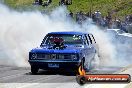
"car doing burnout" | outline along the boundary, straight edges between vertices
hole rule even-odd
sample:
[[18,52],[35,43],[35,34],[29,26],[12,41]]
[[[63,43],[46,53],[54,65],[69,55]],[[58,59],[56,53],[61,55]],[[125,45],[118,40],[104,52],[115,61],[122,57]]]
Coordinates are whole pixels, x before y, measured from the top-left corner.
[[66,70],[77,71],[80,65],[81,65],[85,68],[83,69],[89,70],[93,67],[92,65],[92,61],[94,61],[94,59],[98,51],[97,47],[96,42],[93,35],[88,33],[76,32],[50,32],[52,33],[48,33],[44,38],[40,46],[40,47],[32,49],[29,53],[29,62],[31,66],[31,71],[34,75],[35,74],[37,73],[39,69],[50,70]]

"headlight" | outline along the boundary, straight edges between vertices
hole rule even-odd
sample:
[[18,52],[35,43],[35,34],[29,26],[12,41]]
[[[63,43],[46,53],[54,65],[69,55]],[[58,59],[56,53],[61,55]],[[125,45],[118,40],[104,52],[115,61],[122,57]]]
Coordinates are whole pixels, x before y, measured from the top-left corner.
[[73,60],[77,60],[77,56],[75,55],[71,55],[71,59]]
[[37,59],[37,54],[33,53],[35,54],[32,54],[31,59]]

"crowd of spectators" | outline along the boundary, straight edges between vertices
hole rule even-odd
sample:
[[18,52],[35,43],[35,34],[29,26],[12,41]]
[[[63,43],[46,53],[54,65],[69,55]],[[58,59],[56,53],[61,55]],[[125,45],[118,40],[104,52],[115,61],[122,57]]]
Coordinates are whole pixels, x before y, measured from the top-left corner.
[[89,12],[87,13],[82,12],[82,11],[75,13],[74,14],[71,10],[69,14],[71,18],[75,18],[76,22],[81,25],[87,18],[92,18],[93,22],[97,25],[101,27],[104,27],[116,29],[120,29],[126,32],[132,31],[132,15],[127,15],[124,20],[122,20],[118,18],[112,18],[112,13],[110,12],[108,12],[107,16],[103,16],[99,10],[95,11],[94,13],[90,14]]
[[[126,32],[127,32],[131,31],[132,34],[132,14],[131,15],[127,15],[124,19],[125,20],[122,20],[116,17],[113,18],[112,16],[112,12],[109,12],[108,10],[107,16],[103,16],[101,12],[98,10],[92,13],[91,12],[85,13],[82,11],[81,11],[74,13],[71,11],[69,13],[69,17],[73,18],[78,24],[83,25],[81,24],[87,20],[87,18],[91,18],[95,24],[101,27],[105,27],[115,29],[120,29]],[[36,5],[48,6],[51,2],[52,4],[52,0],[44,0],[46,1],[40,0],[35,0],[33,4]],[[72,4],[72,0],[59,0],[59,5],[70,5]]]
[[59,3],[59,5],[71,5],[72,4],[72,0],[60,0]]
[[[32,4],[37,5],[48,6],[51,2],[52,4],[52,0],[43,0],[45,1],[41,0],[34,0],[34,3]],[[59,0],[59,5],[71,5],[72,4],[72,0]]]
[[51,2],[52,4],[52,0],[44,0],[46,1],[40,0],[35,0],[33,4],[36,5],[48,6]]

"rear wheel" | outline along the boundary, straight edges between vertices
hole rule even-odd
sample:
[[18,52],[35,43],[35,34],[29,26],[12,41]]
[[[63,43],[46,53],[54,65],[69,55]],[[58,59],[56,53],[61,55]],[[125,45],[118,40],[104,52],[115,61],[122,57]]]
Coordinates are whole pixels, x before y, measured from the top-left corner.
[[90,69],[91,63],[89,63],[85,64],[85,59],[83,59],[82,62],[82,67],[87,73]]
[[39,69],[33,66],[31,66],[31,70],[32,74],[37,74]]

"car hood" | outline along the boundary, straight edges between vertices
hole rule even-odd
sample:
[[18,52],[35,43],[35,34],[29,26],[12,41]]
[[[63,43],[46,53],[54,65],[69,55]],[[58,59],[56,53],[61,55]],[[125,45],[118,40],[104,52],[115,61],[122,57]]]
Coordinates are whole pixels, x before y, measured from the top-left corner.
[[59,49],[49,49],[49,46],[38,47],[31,50],[32,53],[78,53],[85,47],[82,45],[73,45],[75,46],[71,45],[67,45],[66,48],[62,49],[57,50]]

